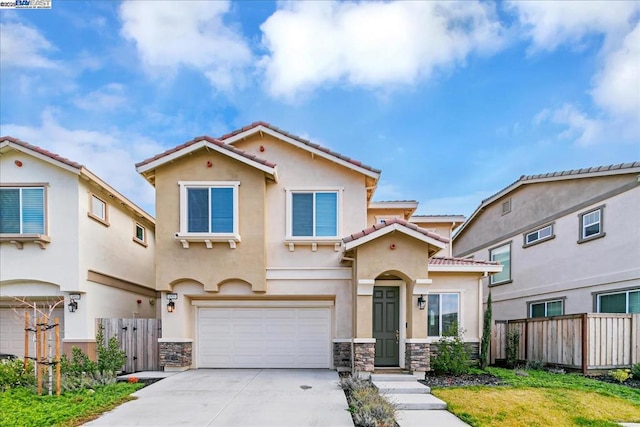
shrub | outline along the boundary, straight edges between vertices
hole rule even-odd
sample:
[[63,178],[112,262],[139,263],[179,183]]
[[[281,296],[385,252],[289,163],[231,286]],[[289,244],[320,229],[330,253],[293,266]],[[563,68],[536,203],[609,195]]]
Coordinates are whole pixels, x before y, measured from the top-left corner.
[[19,359],[14,359],[12,360],[4,360],[0,361],[0,391],[4,391],[16,387],[26,387],[35,386],[36,379],[33,374],[33,363],[29,360],[25,369],[23,360]]
[[444,373],[458,375],[468,373],[470,369],[470,353],[463,340],[463,331],[454,323],[445,334],[438,342],[438,348],[437,352],[431,359],[431,367],[438,373]]
[[631,368],[631,374],[632,374],[634,378],[640,379],[640,363],[636,363],[638,364],[634,364]]
[[491,292],[489,292],[487,303],[487,308],[484,313],[483,326],[483,333],[481,341],[480,357],[479,364],[482,369],[486,368],[488,364],[489,352],[489,348],[491,336],[492,308],[492,301]]
[[543,370],[545,366],[545,362],[542,360],[528,360],[526,363],[525,369],[530,370]]
[[70,361],[66,355],[62,355],[61,360],[61,373],[67,375],[80,376],[84,373],[89,374],[97,373],[98,369],[96,362],[94,362],[78,347],[74,346],[72,349],[72,356]]
[[99,325],[97,334],[96,335],[97,349],[96,349],[98,361],[98,370],[102,373],[111,372],[114,376],[116,372],[122,371],[123,366],[125,363],[127,358],[126,353],[119,348],[119,344],[116,337],[111,337],[108,341],[106,347],[104,344],[104,334],[102,325]]
[[346,393],[349,403],[349,410],[352,415],[354,423],[357,427],[393,427],[396,425],[395,418],[396,407],[381,396],[370,381],[354,376],[350,376],[341,378],[339,385]]
[[515,329],[507,332],[507,336],[506,345],[506,360],[507,366],[512,368],[516,366],[518,359],[518,352],[520,340],[520,334],[519,330]]
[[79,375],[63,375],[61,379],[61,388],[63,392],[74,392],[82,390],[94,390],[99,387],[116,383],[116,377],[111,373],[107,373],[103,374],[99,372],[93,372],[91,373],[83,373]]
[[609,376],[620,383],[624,382],[633,376],[630,369],[619,369],[608,372]]

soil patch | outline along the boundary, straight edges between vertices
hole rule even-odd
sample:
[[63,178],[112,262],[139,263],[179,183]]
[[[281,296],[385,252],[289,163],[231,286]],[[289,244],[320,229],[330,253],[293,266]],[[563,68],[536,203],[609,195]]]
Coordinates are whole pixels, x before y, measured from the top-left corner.
[[504,385],[504,383],[500,378],[487,374],[468,374],[456,375],[436,374],[432,372],[427,372],[424,380],[419,380],[419,382],[430,387],[455,387],[478,386],[497,386]]

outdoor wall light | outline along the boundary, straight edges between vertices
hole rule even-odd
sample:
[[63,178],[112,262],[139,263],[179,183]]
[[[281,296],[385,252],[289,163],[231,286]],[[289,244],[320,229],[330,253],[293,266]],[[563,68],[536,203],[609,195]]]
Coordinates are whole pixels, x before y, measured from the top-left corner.
[[424,310],[426,306],[426,300],[425,300],[423,295],[421,295],[419,296],[417,301],[418,303],[418,307],[420,310]]
[[78,302],[76,301],[80,300],[81,296],[80,294],[70,294],[69,297],[70,301],[68,305],[68,308],[69,312],[74,312],[76,311],[78,307]]
[[175,311],[175,302],[173,301],[177,300],[178,296],[177,293],[168,293],[167,296],[167,298],[169,301],[167,305],[167,310],[170,314],[171,313]]

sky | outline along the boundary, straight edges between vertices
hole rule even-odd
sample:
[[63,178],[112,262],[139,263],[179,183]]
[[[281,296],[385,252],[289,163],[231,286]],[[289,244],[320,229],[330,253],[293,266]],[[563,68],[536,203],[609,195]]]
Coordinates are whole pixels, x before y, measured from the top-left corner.
[[201,135],[218,136],[256,121],[264,121],[382,170],[374,200],[418,200],[418,214],[471,214],[481,201],[524,175],[640,160],[640,2],[636,1],[428,2],[125,1],[52,0],[51,9],[0,9],[0,135],[10,135],[62,155],[85,166],[153,215],[155,190],[135,172],[135,163]]

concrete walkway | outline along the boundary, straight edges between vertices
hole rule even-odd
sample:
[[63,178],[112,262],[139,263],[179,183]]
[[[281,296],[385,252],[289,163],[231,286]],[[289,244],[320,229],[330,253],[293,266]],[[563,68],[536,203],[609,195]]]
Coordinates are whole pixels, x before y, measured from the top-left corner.
[[[188,371],[169,376],[134,393],[137,399],[126,403],[84,425],[91,426],[211,426],[215,427],[232,426],[262,427],[281,426],[327,426],[340,427],[353,426],[344,393],[338,386],[339,377],[336,371],[320,369],[202,369]],[[133,376],[141,377],[140,373]]]
[[446,403],[430,394],[430,388],[418,382],[418,378],[408,374],[373,374],[371,378],[373,383],[384,396],[398,408],[396,420],[401,427],[422,427],[427,426],[450,427],[464,427],[468,425],[446,410]]

